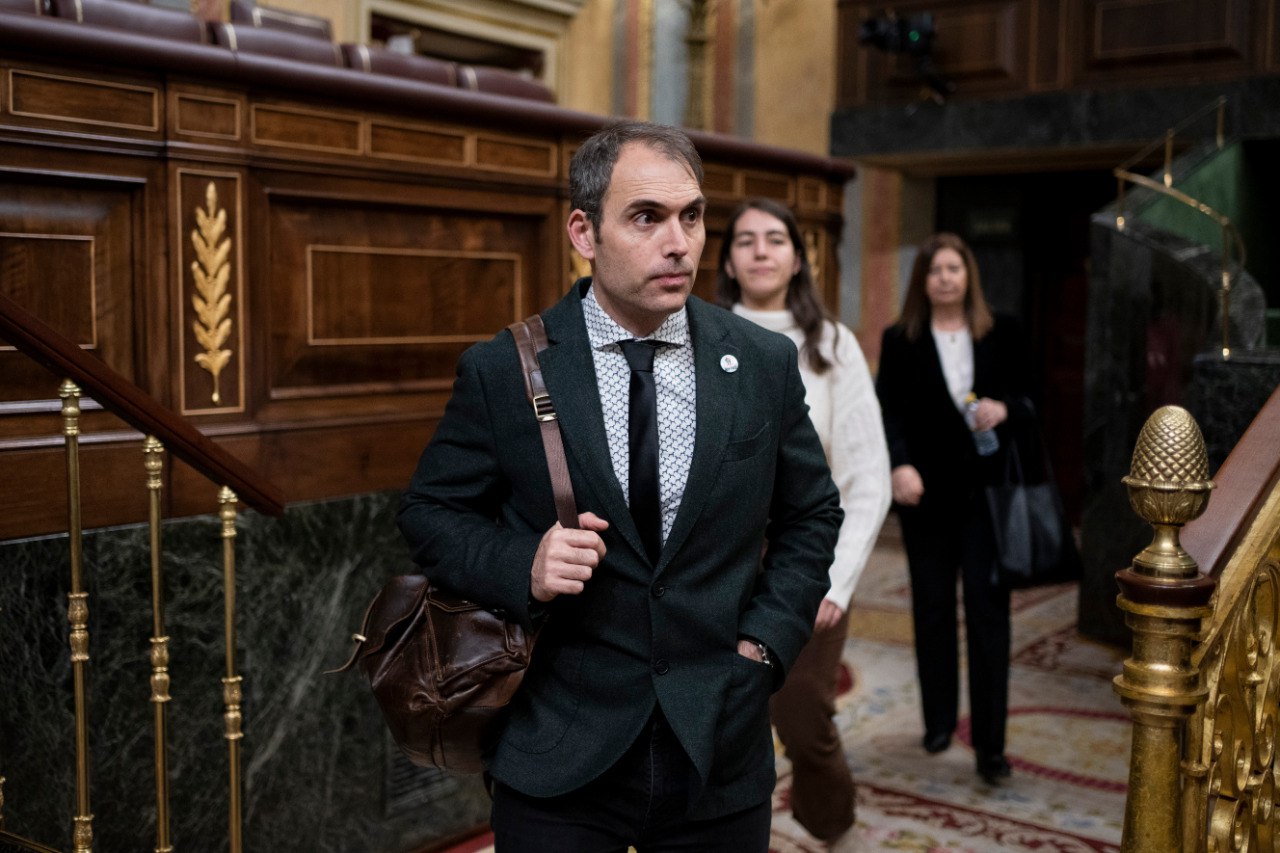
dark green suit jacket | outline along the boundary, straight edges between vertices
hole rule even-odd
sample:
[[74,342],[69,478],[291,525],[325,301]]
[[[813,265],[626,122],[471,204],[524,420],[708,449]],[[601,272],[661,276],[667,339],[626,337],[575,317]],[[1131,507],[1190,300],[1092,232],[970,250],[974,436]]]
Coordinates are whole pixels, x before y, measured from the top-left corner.
[[[581,787],[609,768],[635,739],[657,703],[697,768],[701,788],[692,816],[718,816],[757,804],[770,796],[776,776],[766,701],[808,638],[824,591],[843,513],[818,439],[808,418],[795,346],[787,339],[692,297],[687,306],[696,364],[696,434],[694,455],[679,512],[656,566],[649,561],[612,467],[580,299],[590,281],[584,280],[543,315],[550,343],[539,360],[557,412],[579,511],[592,511],[611,523],[602,535],[608,552],[581,595],[558,597],[548,604],[534,659],[488,763],[493,777],[531,796],[554,796]],[[514,342],[506,331],[462,355],[451,401],[405,495],[398,520],[421,570],[439,583],[526,622],[530,620],[530,571],[540,539],[556,521],[551,486],[536,422],[525,394]],[[740,635],[766,643],[778,661],[775,669],[736,654]],[[721,367],[725,355],[737,358],[736,371]]]

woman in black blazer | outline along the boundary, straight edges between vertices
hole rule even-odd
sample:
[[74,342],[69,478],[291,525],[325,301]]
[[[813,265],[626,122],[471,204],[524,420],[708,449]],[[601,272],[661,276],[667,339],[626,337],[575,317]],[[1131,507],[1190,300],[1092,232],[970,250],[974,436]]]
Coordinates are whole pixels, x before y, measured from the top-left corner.
[[[900,321],[884,332],[876,386],[889,445],[894,506],[900,517],[909,565],[917,663],[925,724],[924,747],[930,754],[947,750],[957,723],[958,671],[956,576],[961,576],[967,640],[972,738],[978,774],[991,785],[1011,773],[1004,755],[1010,645],[1009,591],[993,585],[994,541],[982,488],[1003,478],[1004,453],[1019,423],[1032,416],[1027,403],[1027,356],[1011,320],[994,318],[984,298],[974,257],[967,245],[955,234],[941,233],[926,240],[915,259]],[[995,455],[980,456],[964,413],[968,395],[975,395],[974,430],[993,429],[1001,441]]]

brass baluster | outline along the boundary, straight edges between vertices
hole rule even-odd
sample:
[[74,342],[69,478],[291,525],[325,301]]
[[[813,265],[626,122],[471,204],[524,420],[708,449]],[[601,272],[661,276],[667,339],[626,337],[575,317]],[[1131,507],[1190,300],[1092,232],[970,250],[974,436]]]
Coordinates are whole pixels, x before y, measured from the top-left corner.
[[226,675],[223,679],[225,736],[229,750],[229,840],[231,853],[241,853],[241,812],[240,741],[243,737],[241,708],[242,694],[242,679],[236,672],[235,649],[235,539],[236,535],[237,497],[230,488],[223,486],[218,495],[222,525],[224,576],[224,604],[226,659]]
[[1216,129],[1215,140],[1217,149],[1222,150],[1225,146],[1225,114],[1226,96],[1220,96],[1217,101],[1216,110]]
[[1230,278],[1230,250],[1231,244],[1229,223],[1224,221],[1221,228],[1223,251],[1222,250],[1221,284],[1220,295],[1222,320],[1221,325],[1221,334],[1222,342],[1221,349],[1223,360],[1230,359],[1231,353],[1229,340],[1231,279]]
[[1163,183],[1165,187],[1173,187],[1172,163],[1173,155],[1174,129],[1170,129],[1166,131],[1165,146],[1165,155],[1163,173]]
[[1121,170],[1117,168],[1116,172],[1118,184],[1117,199],[1117,213],[1115,221],[1117,230],[1124,231],[1126,223],[1125,210],[1125,192],[1126,182]]
[[80,407],[80,388],[68,379],[62,382],[59,391],[62,400],[63,430],[65,443],[68,492],[68,527],[71,575],[71,590],[68,596],[68,614],[75,711],[76,791],[76,813],[73,819],[73,848],[76,853],[91,853],[93,837],[90,804],[88,721],[86,681],[86,667],[89,660],[88,643],[88,594],[83,591],[83,549],[81,523],[80,488],[81,483],[78,450]]
[[156,809],[156,853],[171,852],[167,758],[167,704],[170,700],[170,688],[168,638],[165,632],[161,528],[161,513],[163,458],[163,444],[153,436],[146,436],[143,449],[149,499],[150,564],[151,571],[153,628],[150,657],[151,669],[150,685],[153,708]]
[[1124,853],[1165,853],[1182,849],[1181,736],[1183,724],[1207,695],[1199,669],[1191,662],[1191,652],[1216,583],[1200,574],[1195,560],[1181,547],[1178,530],[1203,512],[1214,484],[1208,478],[1207,455],[1200,429],[1186,409],[1166,405],[1151,415],[1138,437],[1129,475],[1123,478],[1134,511],[1155,529],[1152,543],[1134,558],[1132,567],[1116,573],[1121,592],[1117,602],[1133,632],[1133,651],[1113,685],[1133,719],[1129,785],[1122,839]]

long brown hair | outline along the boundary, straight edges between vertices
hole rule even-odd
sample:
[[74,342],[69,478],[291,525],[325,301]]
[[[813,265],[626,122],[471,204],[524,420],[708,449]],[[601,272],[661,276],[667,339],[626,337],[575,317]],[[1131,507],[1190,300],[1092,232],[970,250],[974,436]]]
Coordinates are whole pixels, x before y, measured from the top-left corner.
[[948,232],[940,232],[926,239],[920,246],[914,262],[899,322],[904,328],[908,340],[916,341],[929,326],[931,318],[931,305],[926,290],[926,282],[935,254],[942,249],[952,249],[961,256],[966,270],[965,317],[973,340],[980,340],[989,332],[994,324],[993,317],[982,290],[976,260],[970,248],[958,235]]
[[766,198],[755,198],[743,202],[731,215],[723,237],[717,268],[716,301],[721,307],[730,308],[741,299],[741,284],[726,272],[726,265],[730,258],[737,221],[749,210],[755,209],[778,219],[784,224],[796,255],[800,262],[799,269],[792,277],[787,288],[785,306],[803,333],[804,339],[799,351],[816,374],[823,374],[832,364],[818,349],[823,327],[826,322],[833,322],[833,333],[838,336],[840,330],[818,297],[804,243],[796,218],[785,205]]

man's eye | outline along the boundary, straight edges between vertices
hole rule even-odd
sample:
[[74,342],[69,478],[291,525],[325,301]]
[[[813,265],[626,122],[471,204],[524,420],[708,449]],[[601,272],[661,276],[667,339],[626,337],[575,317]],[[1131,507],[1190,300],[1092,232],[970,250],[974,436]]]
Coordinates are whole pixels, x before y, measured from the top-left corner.
[[655,220],[652,214],[647,212],[641,212],[636,215],[635,219],[637,223],[644,225],[652,224]]
[[685,212],[684,217],[685,221],[691,224],[697,223],[701,218],[701,211],[697,209],[693,209]]

